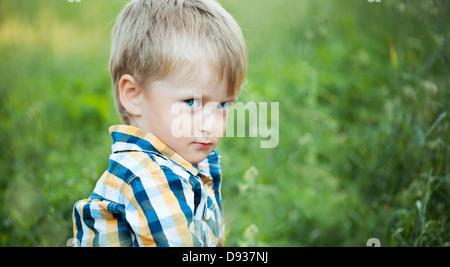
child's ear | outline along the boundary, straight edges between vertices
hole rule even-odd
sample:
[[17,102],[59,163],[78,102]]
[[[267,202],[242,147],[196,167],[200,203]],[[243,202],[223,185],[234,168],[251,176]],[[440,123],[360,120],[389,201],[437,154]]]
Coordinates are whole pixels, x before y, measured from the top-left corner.
[[141,114],[140,99],[142,90],[137,83],[133,76],[128,74],[124,74],[121,78],[119,82],[119,86],[120,102],[127,112],[134,116],[140,116]]

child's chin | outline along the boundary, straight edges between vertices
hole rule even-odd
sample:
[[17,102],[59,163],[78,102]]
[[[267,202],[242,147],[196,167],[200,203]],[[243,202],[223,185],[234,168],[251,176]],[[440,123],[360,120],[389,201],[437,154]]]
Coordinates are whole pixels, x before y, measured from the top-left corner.
[[206,157],[206,156],[204,157],[198,157],[191,159],[187,159],[187,161],[196,166],[197,166],[197,164],[203,161]]
[[187,156],[185,159],[186,160],[190,163],[194,165],[196,165],[205,159],[210,154],[205,151],[206,152],[201,151],[203,152],[198,152]]

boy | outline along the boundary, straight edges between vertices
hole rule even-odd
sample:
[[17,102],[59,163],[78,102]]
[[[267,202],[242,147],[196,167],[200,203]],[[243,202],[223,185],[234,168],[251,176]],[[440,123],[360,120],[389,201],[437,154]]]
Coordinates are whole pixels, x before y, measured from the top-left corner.
[[235,101],[245,78],[247,66],[247,52],[242,32],[233,18],[214,0],[132,0],[121,12],[112,31],[110,70],[116,106],[124,125],[110,127],[113,142],[109,168],[101,177],[89,199],[79,201],[75,204],[73,213],[75,243],[82,246],[213,246],[224,245],[224,225],[221,192],[221,172],[218,153],[215,149],[225,130],[228,106]]

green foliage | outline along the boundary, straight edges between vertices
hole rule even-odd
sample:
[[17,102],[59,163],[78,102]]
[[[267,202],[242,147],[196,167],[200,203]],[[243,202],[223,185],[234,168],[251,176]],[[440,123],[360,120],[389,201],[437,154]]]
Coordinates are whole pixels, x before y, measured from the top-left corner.
[[[354,0],[221,0],[222,4],[242,26],[249,50],[249,69],[246,86],[239,99],[243,102],[279,102],[279,145],[272,149],[261,149],[260,142],[266,138],[224,138],[219,146],[222,156],[224,181],[222,188],[227,228],[227,246],[365,246],[368,238],[380,238],[382,246],[450,246],[450,165],[449,21],[450,2],[445,0],[403,1],[384,0],[380,3]],[[88,197],[96,181],[107,166],[111,140],[107,131],[109,125],[121,123],[115,112],[108,71],[109,33],[115,17],[125,2],[106,0],[73,2],[54,0],[2,0],[0,7],[0,246],[65,246],[72,233],[72,205],[79,199]]]

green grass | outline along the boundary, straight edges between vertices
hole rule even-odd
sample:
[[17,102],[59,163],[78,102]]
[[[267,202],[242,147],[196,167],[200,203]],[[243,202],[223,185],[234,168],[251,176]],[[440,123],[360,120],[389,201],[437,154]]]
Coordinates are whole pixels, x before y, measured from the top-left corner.
[[[222,4],[237,20],[243,29],[249,51],[249,69],[246,86],[239,99],[244,102],[279,102],[280,145],[273,149],[260,149],[260,141],[265,138],[224,138],[219,146],[222,156],[224,181],[222,189],[227,226],[226,237],[228,246],[365,246],[368,238],[380,238],[382,246],[450,246],[450,174],[449,63],[450,3],[445,0],[384,1],[380,3],[352,0],[335,1],[327,0],[221,0]],[[82,0],[80,4],[54,0],[0,0],[0,246],[64,246],[72,234],[72,206],[76,201],[89,195],[96,181],[108,165],[111,140],[107,131],[109,125],[121,123],[114,109],[108,71],[109,35],[114,19],[126,1],[118,0]]]

